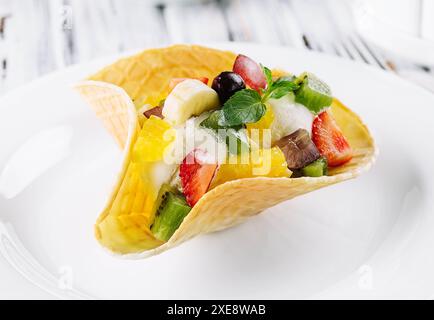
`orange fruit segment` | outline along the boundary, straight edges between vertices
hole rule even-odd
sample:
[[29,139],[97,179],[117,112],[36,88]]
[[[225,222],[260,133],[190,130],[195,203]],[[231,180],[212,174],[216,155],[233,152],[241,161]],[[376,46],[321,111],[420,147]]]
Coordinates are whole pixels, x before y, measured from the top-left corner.
[[132,161],[135,163],[155,162],[163,159],[166,148],[175,140],[175,132],[167,122],[155,116],[151,116],[150,118],[144,121],[141,131],[134,146],[132,156]]
[[228,160],[226,163],[220,165],[211,184],[211,189],[226,182],[239,179],[255,177],[261,176],[266,177],[290,177],[292,173],[287,167],[287,163],[284,155],[278,147],[274,147],[270,149],[252,149],[251,154],[229,155]]
[[[250,139],[257,144],[262,147],[269,148],[271,143],[271,131],[265,131],[270,129],[275,117],[274,113],[271,107],[267,106],[266,112],[262,118],[258,122],[254,123],[247,124],[246,126]],[[268,138],[263,139],[269,135]]]

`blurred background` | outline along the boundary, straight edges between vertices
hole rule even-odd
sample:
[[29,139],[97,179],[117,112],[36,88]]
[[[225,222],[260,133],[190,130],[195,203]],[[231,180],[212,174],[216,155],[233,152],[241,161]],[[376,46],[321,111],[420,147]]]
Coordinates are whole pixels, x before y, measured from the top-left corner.
[[91,0],[0,0],[0,94],[45,74],[76,63],[81,63],[100,57],[145,47],[160,46],[172,43],[203,43],[229,41],[255,42],[260,44],[289,46],[302,50],[311,50],[361,62],[400,76],[434,92],[434,0],[207,0]]

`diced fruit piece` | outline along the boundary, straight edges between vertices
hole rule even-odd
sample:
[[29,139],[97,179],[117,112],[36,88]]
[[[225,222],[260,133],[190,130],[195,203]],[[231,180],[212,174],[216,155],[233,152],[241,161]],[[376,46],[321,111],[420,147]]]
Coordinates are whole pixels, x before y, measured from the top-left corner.
[[212,88],[218,93],[220,101],[222,104],[228,100],[234,93],[238,91],[246,88],[245,84],[241,76],[233,72],[226,71],[221,73],[214,79],[212,84]]
[[171,192],[175,192],[175,188],[170,185],[171,184],[165,183],[163,184],[162,184],[159,191],[158,190],[158,194],[154,203],[153,212],[156,213],[157,213],[159,209],[162,205],[165,199],[166,199],[167,193]]
[[327,160],[323,157],[322,157],[312,163],[301,169],[301,172],[303,176],[312,177],[320,177],[326,175],[327,175],[328,167]]
[[[297,78],[297,77],[291,74],[287,74],[279,76],[274,80],[277,82],[287,81],[291,82],[295,82]],[[273,75],[276,76],[275,73],[277,72],[273,71]]]
[[143,115],[147,118],[149,119],[151,116],[155,116],[162,119],[164,118],[162,114],[163,107],[162,106],[158,106],[153,108],[152,108],[143,112]]
[[184,81],[188,79],[194,79],[198,80],[202,82],[206,85],[208,84],[209,79],[205,77],[200,77],[196,78],[172,78],[169,83],[169,91],[171,91],[173,90],[175,86]]
[[294,94],[291,93],[279,99],[269,99],[266,106],[270,106],[274,114],[274,120],[271,126],[272,144],[300,128],[305,129],[309,132],[311,132],[314,115],[304,106],[294,101]]
[[211,189],[226,182],[239,179],[262,176],[267,177],[291,177],[291,172],[287,166],[286,160],[281,150],[277,146],[270,149],[261,149],[253,150],[248,157],[244,159],[245,155],[229,155],[228,161],[225,163],[220,165],[211,184]]
[[270,135],[269,140],[269,145],[271,142],[271,127],[275,118],[275,116],[272,108],[270,105],[266,105],[266,111],[263,117],[259,121],[255,123],[247,124],[246,127],[249,133],[251,139],[261,146],[265,143],[266,139],[263,138],[268,134]]
[[162,160],[166,149],[173,141],[175,137],[175,132],[167,122],[155,116],[151,116],[150,118],[144,121],[141,131],[133,148],[132,157],[132,161],[137,163],[152,162]]
[[208,190],[211,181],[217,168],[217,164],[210,163],[210,158],[204,150],[196,149],[189,153],[180,166],[180,174],[181,182],[184,194],[186,197],[187,202],[192,208],[199,200]]
[[338,126],[335,120],[330,113],[326,111],[318,115],[313,122],[312,133],[312,139],[319,151],[328,161],[328,165],[332,167],[341,165],[351,160],[353,155],[352,149],[349,143]]
[[270,106],[266,104],[266,111],[264,115],[258,122],[254,123],[250,123],[246,125],[246,126],[248,130],[253,129],[270,129],[273,122],[275,118],[273,110]]
[[298,130],[276,142],[276,145],[281,149],[285,156],[289,169],[293,170],[302,168],[316,160],[320,157],[320,153],[315,145],[312,141],[310,137],[308,132],[304,129],[298,129]]
[[166,192],[163,196],[162,202],[157,212],[156,218],[151,228],[151,230],[156,238],[163,241],[168,241],[173,234],[178,228],[191,209],[188,205],[184,197],[180,195],[177,195],[171,192]]
[[148,119],[144,114],[146,111],[152,108],[152,106],[148,104],[145,104],[137,110],[137,115],[140,126],[142,126],[144,122]]
[[300,87],[296,92],[295,101],[302,104],[308,108],[312,112],[316,114],[320,113],[325,108],[331,105],[333,98],[331,91],[328,85],[314,75],[310,73],[303,73],[299,78],[301,82]]
[[250,58],[244,55],[239,54],[236,59],[233,68],[233,72],[239,74],[247,85],[253,89],[258,91],[265,88],[267,84],[266,78],[260,65]]
[[165,101],[162,114],[168,122],[174,125],[179,125],[183,123],[192,116],[201,114],[206,111],[217,108],[219,105],[219,99],[217,93],[199,80],[188,79],[178,84],[168,96]]

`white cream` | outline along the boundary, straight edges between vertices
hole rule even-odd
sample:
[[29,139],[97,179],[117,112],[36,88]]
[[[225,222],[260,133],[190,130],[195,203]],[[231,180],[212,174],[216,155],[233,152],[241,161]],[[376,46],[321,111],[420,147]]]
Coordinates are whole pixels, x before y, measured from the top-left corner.
[[207,152],[210,162],[215,163],[221,163],[225,161],[227,150],[227,146],[223,141],[219,141],[216,136],[212,131],[199,126],[202,121],[209,115],[209,112],[198,117],[191,118],[185,122],[185,124],[176,128],[176,138],[164,160],[168,163],[180,164],[189,153],[196,149],[200,149]]
[[268,103],[272,108],[274,115],[274,120],[271,126],[272,143],[273,143],[288,135],[301,128],[307,130],[311,134],[313,119],[314,121],[314,116],[304,105],[294,102],[294,94],[289,94],[279,99],[269,99]]
[[168,164],[163,161],[162,161],[155,163],[154,166],[153,165],[151,175],[153,185],[157,191],[158,190],[159,190],[163,184],[168,183],[171,179],[177,167],[175,164]]
[[154,164],[151,170],[152,183],[158,191],[164,183],[170,183],[175,187],[180,188],[180,183],[179,178],[175,173],[186,156],[195,149],[200,149],[207,152],[207,160],[211,163],[224,163],[226,159],[227,149],[226,143],[217,139],[216,135],[210,130],[202,128],[199,126],[202,121],[209,116],[208,112],[198,117],[194,117],[189,119],[182,125],[175,127],[175,140],[165,151],[163,160]]

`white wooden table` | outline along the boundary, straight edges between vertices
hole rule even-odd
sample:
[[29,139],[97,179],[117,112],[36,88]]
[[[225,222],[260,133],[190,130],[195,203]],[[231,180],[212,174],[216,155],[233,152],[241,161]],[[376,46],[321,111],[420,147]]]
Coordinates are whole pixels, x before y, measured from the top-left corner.
[[49,72],[71,65],[114,53],[150,46],[156,46],[178,42],[188,42],[246,41],[288,46],[319,51],[369,63],[390,71],[432,74],[429,68],[388,56],[363,41],[355,32],[351,22],[350,1],[332,0],[252,0],[172,1],[158,5],[152,0],[0,0],[0,94]]

